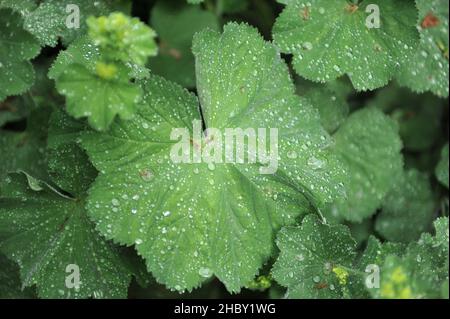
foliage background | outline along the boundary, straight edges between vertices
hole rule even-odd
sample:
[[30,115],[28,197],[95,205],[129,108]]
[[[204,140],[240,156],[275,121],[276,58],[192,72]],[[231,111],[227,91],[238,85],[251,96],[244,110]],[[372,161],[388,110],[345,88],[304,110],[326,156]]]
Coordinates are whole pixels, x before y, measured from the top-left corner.
[[[352,158],[358,158],[348,141],[358,138],[369,142],[365,150],[369,165],[360,169],[364,175],[367,169],[375,175],[383,171],[388,175],[392,172],[401,171],[401,177],[392,180],[392,176],[376,176],[372,182],[380,188],[362,198],[333,203],[333,207],[323,208],[322,212],[332,224],[337,223],[347,226],[356,243],[355,254],[360,256],[373,245],[388,251],[385,266],[388,272],[400,265],[409,271],[408,283],[413,291],[405,297],[448,297],[448,229],[444,240],[447,278],[430,270],[438,264],[442,267],[442,256],[429,247],[435,247],[437,240],[422,234],[428,232],[434,235],[433,222],[437,217],[448,217],[448,145],[449,122],[448,117],[448,95],[441,88],[448,85],[448,35],[440,42],[444,64],[421,64],[422,49],[417,48],[417,56],[408,61],[402,61],[425,76],[446,74],[445,83],[439,83],[437,90],[420,89],[421,93],[415,93],[408,87],[415,86],[408,74],[400,76],[384,86],[361,92],[356,91],[346,76],[325,85],[310,81],[296,74],[297,52],[286,52],[282,56],[287,63],[299,95],[318,107],[323,127],[331,134],[341,135],[342,145],[341,152]],[[22,170],[40,180],[48,181],[50,177],[64,182],[59,185],[69,193],[83,193],[88,190],[72,182],[71,169],[77,176],[93,168],[88,164],[77,167],[77,161],[64,163],[70,170],[57,171],[62,165],[50,156],[59,146],[69,147],[63,151],[72,154],[72,150],[61,137],[64,126],[73,127],[66,115],[58,112],[67,101],[47,74],[58,55],[78,35],[50,33],[38,29],[34,31],[38,41],[23,38],[26,50],[32,51],[23,60],[31,60],[36,74],[33,86],[20,95],[9,94],[7,76],[0,76],[0,179],[8,181],[7,172]],[[197,93],[191,44],[195,33],[207,27],[218,31],[230,21],[245,22],[256,27],[267,41],[272,41],[276,21],[286,6],[273,0],[206,0],[200,5],[188,5],[182,0],[133,0],[130,13],[152,27],[158,36],[159,54],[150,58],[147,67],[154,73]],[[271,270],[278,257],[278,249],[262,269],[259,276],[247,284],[239,294],[230,294],[220,280],[213,278],[207,280],[200,288],[181,294],[157,283],[145,269],[144,261],[138,256],[133,248],[117,248],[125,271],[133,275],[127,293],[129,298],[278,298],[285,296],[287,287],[292,290],[291,297],[336,298],[333,294],[305,296],[301,291],[297,296],[295,290],[296,283],[289,280],[289,274]],[[27,244],[8,241],[11,230],[9,220],[21,214],[21,210],[12,207],[10,202],[0,200],[0,249],[4,252],[0,256],[0,298],[58,297],[50,294],[49,271],[32,278],[19,275],[19,266],[10,258],[28,251]],[[377,115],[371,114],[357,122],[358,111],[378,108],[397,123],[401,139],[404,168],[388,170],[397,158],[389,151],[397,137],[397,133],[389,135],[389,130],[377,131]],[[0,8],[20,7],[16,20],[26,17],[40,26],[39,17],[47,17],[45,9],[33,15],[27,11],[27,1],[14,2],[1,0]],[[359,298],[370,297],[384,297],[401,298],[401,290],[382,296],[343,290],[341,297]],[[426,1],[405,1],[416,13],[429,11]],[[428,1],[439,8],[446,5],[446,20],[439,21],[448,28],[448,1]],[[424,255],[420,248],[430,255],[431,264],[423,264],[410,256]],[[398,248],[408,244],[410,255],[403,256],[390,247],[390,243]],[[350,192],[355,193],[364,185],[357,178],[352,180]],[[432,287],[423,283],[424,278],[438,276],[438,283]],[[112,282],[121,281],[120,268],[110,272]],[[302,280],[303,270],[292,267],[297,282]],[[18,73],[29,67],[22,61],[17,61],[16,69]],[[93,292],[83,292],[79,297],[106,297]],[[414,245],[419,239],[431,245],[419,248]],[[84,153],[75,153],[74,157],[90,162]],[[442,36],[425,33],[423,41]],[[87,121],[80,120],[74,126],[87,127]],[[279,263],[291,263],[281,253]],[[48,124],[50,117],[62,126]],[[0,195],[10,192],[8,186],[4,186]],[[377,236],[383,243],[377,243],[369,236]],[[12,18],[2,13],[1,22]],[[121,3],[116,8],[130,9]],[[33,184],[22,176],[23,183]],[[109,297],[125,297],[119,293]],[[33,47],[41,47],[39,54]],[[324,237],[328,236],[328,230],[324,230]],[[278,242],[278,247],[282,249],[283,243]],[[314,221],[307,221],[314,228]],[[370,153],[375,148],[379,153]],[[294,247],[285,247],[287,252]]]

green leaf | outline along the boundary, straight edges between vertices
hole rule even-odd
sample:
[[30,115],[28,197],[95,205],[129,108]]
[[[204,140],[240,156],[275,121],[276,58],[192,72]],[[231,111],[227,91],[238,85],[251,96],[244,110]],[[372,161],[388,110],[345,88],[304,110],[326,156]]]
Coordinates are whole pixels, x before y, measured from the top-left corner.
[[[104,15],[116,10],[122,9],[127,1],[107,0],[96,1],[84,0],[46,0],[40,2],[39,6],[30,10],[24,14],[24,28],[36,37],[42,46],[50,46],[54,47],[58,44],[58,40],[62,39],[63,43],[67,45],[79,37],[83,36],[87,31],[86,19],[90,16],[95,16]],[[79,26],[74,24],[72,28],[70,23],[74,23],[79,18]],[[79,13],[79,17],[72,17],[74,13]],[[76,5],[79,11],[73,11]]]
[[56,79],[56,87],[59,92],[66,96],[67,112],[75,118],[88,117],[89,125],[98,130],[106,130],[117,115],[124,119],[132,119],[136,108],[136,104],[141,97],[142,92],[138,85],[131,83],[129,74],[131,70],[124,65],[119,63],[107,64],[100,61],[99,51],[86,38],[82,38],[72,45],[65,51],[59,55],[49,74],[50,78]]
[[26,117],[28,113],[28,111],[26,107],[27,106],[22,103],[14,103],[17,102],[12,99],[7,99],[3,102],[0,102],[0,127],[1,127],[7,123],[17,121],[22,119]]
[[35,0],[0,0],[0,9],[3,8],[8,8],[13,10],[24,15],[27,15],[37,7],[36,2]]
[[390,114],[392,118],[398,122],[399,126],[399,132],[405,147],[405,149],[417,152],[428,150],[435,145],[441,134],[442,130],[442,117],[445,106],[443,100],[429,93],[420,95],[412,93],[407,89],[401,88],[397,85],[391,85],[379,91],[376,95],[368,104],[377,107]]
[[54,183],[62,189],[71,194],[80,194],[86,191],[97,175],[95,168],[91,165],[85,151],[77,145],[78,138],[81,132],[85,129],[84,125],[76,121],[67,115],[62,111],[55,111],[51,116],[50,121],[48,147],[48,159],[49,173]]
[[373,232],[373,223],[372,219],[366,219],[359,223],[346,223],[349,228],[353,238],[354,238],[358,245],[358,247],[360,247],[368,241],[370,237]]
[[17,132],[0,130],[0,161],[2,164],[0,167],[0,180],[3,180],[9,172],[24,171],[41,179],[46,179],[47,175],[46,162],[46,154],[47,124],[50,112],[49,109],[38,109],[32,112],[29,118],[26,130],[22,132]]
[[7,98],[4,102],[0,102],[0,127],[8,123],[19,122],[27,117],[40,107],[42,112],[45,113],[44,109],[48,109],[49,106],[59,105],[60,101],[58,100],[56,91],[54,88],[54,82],[47,78],[49,64],[47,60],[43,60],[39,59],[37,63],[33,66],[36,72],[36,80],[33,86],[29,89],[27,93],[17,96]]
[[449,93],[449,38],[448,34],[449,24],[449,2],[441,0],[415,0],[419,11],[419,22],[418,27],[421,39],[420,44],[415,54],[408,63],[403,65],[400,69],[397,79],[400,84],[409,88],[416,92],[421,93],[429,91],[441,97],[448,97]]
[[351,267],[356,254],[356,243],[351,236],[348,227],[341,225],[324,225],[315,215],[307,215],[303,221],[301,227],[290,227],[282,229],[278,234],[277,243],[281,253],[273,267],[273,276],[278,283],[288,288],[287,298],[343,298],[346,289],[348,273],[346,269]]
[[434,196],[432,192],[430,182],[428,176],[415,170],[409,170],[403,174],[401,178],[394,182],[393,187],[383,201],[382,210],[381,214],[377,216],[375,227],[376,231],[386,239],[390,241],[409,242],[418,239],[423,232],[428,231],[433,221],[436,205]]
[[334,149],[347,165],[347,170],[350,175],[350,180],[347,184],[347,199],[339,199],[332,205],[327,213],[328,217],[343,219],[354,222],[359,222],[373,215],[381,205],[384,198],[402,172],[403,160],[400,152],[402,147],[396,123],[389,118],[380,111],[374,108],[364,108],[352,114],[349,118],[341,127],[334,136],[336,143]]
[[14,262],[9,260],[2,254],[0,254],[0,299],[30,299],[35,297],[35,292],[31,289],[22,289],[19,273],[19,268]]
[[282,225],[293,223],[296,217],[309,211],[312,203],[318,206],[342,194],[343,171],[327,148],[330,144],[329,136],[320,125],[318,115],[311,106],[294,95],[294,89],[286,66],[273,46],[263,40],[256,30],[248,25],[227,24],[222,35],[213,31],[203,31],[195,37],[194,48],[201,109],[205,117],[206,127],[221,130],[225,128],[279,128],[279,167],[274,175],[262,175],[260,169],[268,163],[223,164],[204,161],[198,164],[175,164],[169,155],[178,142],[170,139],[172,129],[183,128],[196,134],[188,144],[197,146],[209,144],[210,136],[201,136],[201,120],[197,98],[179,86],[155,76],[143,81],[144,101],[133,120],[115,122],[106,134],[91,133],[82,136],[82,143],[100,174],[90,191],[88,209],[103,235],[128,245],[135,244],[139,253],[146,259],[148,268],[159,282],[180,291],[196,287],[213,275],[217,276],[231,292],[236,292],[255,277],[258,270],[273,252],[273,232]]
[[374,236],[370,236],[364,251],[358,260],[354,263],[354,268],[356,271],[351,279],[349,289],[353,298],[370,298],[370,291],[373,289],[379,289],[375,287],[368,288],[367,281],[373,283],[368,276],[375,270],[374,266],[378,266],[381,273],[383,270],[383,266],[387,257],[392,255],[397,256],[403,256],[406,249],[406,245],[399,243],[392,243],[388,242],[382,243]]
[[[131,259],[125,260],[122,251],[98,235],[85,210],[86,192],[97,173],[89,161],[84,151],[76,145],[78,133],[85,127],[60,111],[56,111],[50,119],[48,161],[52,182],[64,190],[59,190],[29,175],[23,174],[12,174],[2,182],[0,202],[0,249],[21,266],[21,275],[23,286],[37,285],[39,296],[43,298],[125,298],[132,274],[136,273],[136,268]],[[67,270],[69,265],[79,266],[81,285],[77,288],[66,285],[67,279],[72,270]]]
[[313,83],[312,82],[300,79],[297,88],[298,93],[311,101],[312,105],[318,108],[320,115],[322,126],[330,133],[334,133],[346,120],[350,112],[350,108],[347,101],[349,95],[352,90],[351,85],[346,82],[339,80],[333,81],[325,85]]
[[[368,3],[362,2],[358,5],[345,0],[330,1],[326,0],[290,0],[275,24],[273,31],[273,39],[283,52],[294,54],[294,68],[298,74],[313,81],[326,82],[347,74],[358,91],[372,90],[384,86],[395,74],[401,64],[408,63],[408,57],[414,53],[419,41],[419,35],[416,28],[417,16],[417,10],[410,0],[391,1],[387,0],[375,0]],[[380,14],[380,28],[368,28],[366,20],[370,18],[370,13],[365,13],[369,4],[378,6]]]
[[[216,12],[221,13],[225,13],[230,14],[245,10],[248,6],[249,5],[248,0],[216,0],[215,3],[216,9],[215,7]],[[204,0],[187,0],[187,3],[192,4],[199,4],[204,2]]]
[[440,298],[442,295],[442,287],[448,280],[449,273],[448,262],[449,247],[448,226],[448,218],[440,218],[435,222],[436,234],[433,238],[430,234],[424,234],[419,242],[411,244],[404,255],[400,257],[393,255],[387,256],[382,268],[380,289],[373,289],[370,291],[373,297],[378,298],[397,299],[428,298]]
[[422,241],[428,242],[434,248],[438,249],[443,260],[447,261],[449,260],[445,258],[449,251],[449,230],[448,217],[444,217],[442,218],[438,218],[434,223],[435,233],[435,237],[425,236]]
[[0,8],[0,40],[0,101],[3,101],[7,96],[18,95],[24,92],[33,84],[35,77],[33,67],[29,60],[37,56],[40,51],[40,46],[33,36],[22,28],[22,23],[20,15],[9,10]]
[[191,51],[192,41],[194,34],[204,29],[209,28],[215,30],[219,29],[218,21],[215,15],[196,6],[175,6],[171,3],[164,1],[158,1],[151,13],[151,22],[160,39],[159,52],[158,56],[150,60],[149,65],[153,72],[164,77],[169,80],[176,82],[185,87],[195,87],[195,64],[194,57]]
[[[40,183],[41,191],[35,191],[30,188],[26,176],[22,174],[11,174],[3,183],[0,204],[0,231],[3,240],[0,244],[0,249],[10,258],[16,261],[21,267],[21,278],[24,286],[37,285],[38,293],[41,298],[85,298],[89,297],[100,298],[123,298],[127,296],[127,288],[132,276],[121,261],[118,249],[102,238],[97,234],[84,209],[85,198],[80,193],[78,198],[70,198],[44,183]],[[66,285],[67,277],[73,270],[66,268],[70,265],[75,265],[79,267],[81,283],[78,288]]]
[[441,154],[441,158],[436,168],[436,169],[435,173],[440,183],[448,188],[449,188],[449,144],[447,144],[442,150]]
[[188,3],[193,4],[199,4],[203,2],[205,0],[187,0]]
[[405,244],[399,243],[382,242],[372,235],[370,236],[364,251],[356,263],[354,268],[364,271],[368,265],[377,265],[382,266],[387,256],[391,255],[402,256],[405,254],[406,246]]

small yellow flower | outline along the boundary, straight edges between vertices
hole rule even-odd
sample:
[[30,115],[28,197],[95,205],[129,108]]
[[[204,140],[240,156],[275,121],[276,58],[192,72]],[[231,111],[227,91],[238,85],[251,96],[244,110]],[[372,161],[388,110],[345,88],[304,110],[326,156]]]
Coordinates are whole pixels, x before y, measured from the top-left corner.
[[106,80],[110,80],[114,78],[117,74],[117,67],[113,64],[107,64],[102,62],[98,62],[96,65],[96,72],[99,77]]
[[400,267],[396,267],[398,268],[395,268],[392,274],[391,278],[394,283],[399,284],[406,282],[407,278],[407,277],[402,268]]
[[343,286],[347,284],[349,274],[348,271],[340,267],[336,267],[332,269],[338,279],[339,283],[339,284]]

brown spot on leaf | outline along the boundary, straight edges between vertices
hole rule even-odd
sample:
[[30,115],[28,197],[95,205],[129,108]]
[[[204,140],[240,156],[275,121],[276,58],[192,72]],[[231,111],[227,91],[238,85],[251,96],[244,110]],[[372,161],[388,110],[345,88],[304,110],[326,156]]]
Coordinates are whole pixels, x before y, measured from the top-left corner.
[[354,4],[348,4],[346,7],[346,11],[352,14],[358,10],[359,9],[358,5]]
[[326,283],[319,283],[315,285],[315,288],[319,290],[324,289],[328,287],[328,284]]
[[421,26],[423,29],[435,27],[440,24],[440,22],[439,18],[435,16],[432,12],[429,12],[422,21]]
[[161,54],[169,55],[177,60],[180,60],[182,57],[182,53],[178,50],[174,48],[171,48],[169,44],[167,42],[161,41],[160,46],[160,50]]
[[143,170],[139,172],[140,177],[144,179],[149,178],[153,177],[152,176],[152,172],[146,169]]
[[183,57],[182,56],[181,52],[173,48],[168,51],[169,55],[173,57],[177,60],[179,60]]
[[300,11],[300,15],[303,20],[309,20],[310,16],[310,11],[309,7],[306,7],[304,8]]

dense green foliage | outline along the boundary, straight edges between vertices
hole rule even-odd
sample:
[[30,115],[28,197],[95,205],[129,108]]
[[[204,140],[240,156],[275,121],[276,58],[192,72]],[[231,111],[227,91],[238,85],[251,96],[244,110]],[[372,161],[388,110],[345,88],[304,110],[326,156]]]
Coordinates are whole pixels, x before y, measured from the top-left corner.
[[[262,298],[448,298],[449,256],[449,158],[448,125],[449,46],[448,33],[449,5],[447,0],[384,0],[362,1],[338,0],[69,0],[0,0],[0,298],[226,298],[233,295]],[[226,162],[215,161],[223,143],[220,132],[253,130],[258,133],[258,149],[252,152],[251,133],[241,143],[225,144]],[[189,152],[183,148],[176,154],[191,161],[175,162],[174,156],[179,128],[188,135]],[[261,146],[276,129],[276,155],[269,159],[260,155]],[[204,151],[203,160],[195,161],[198,150]]]

